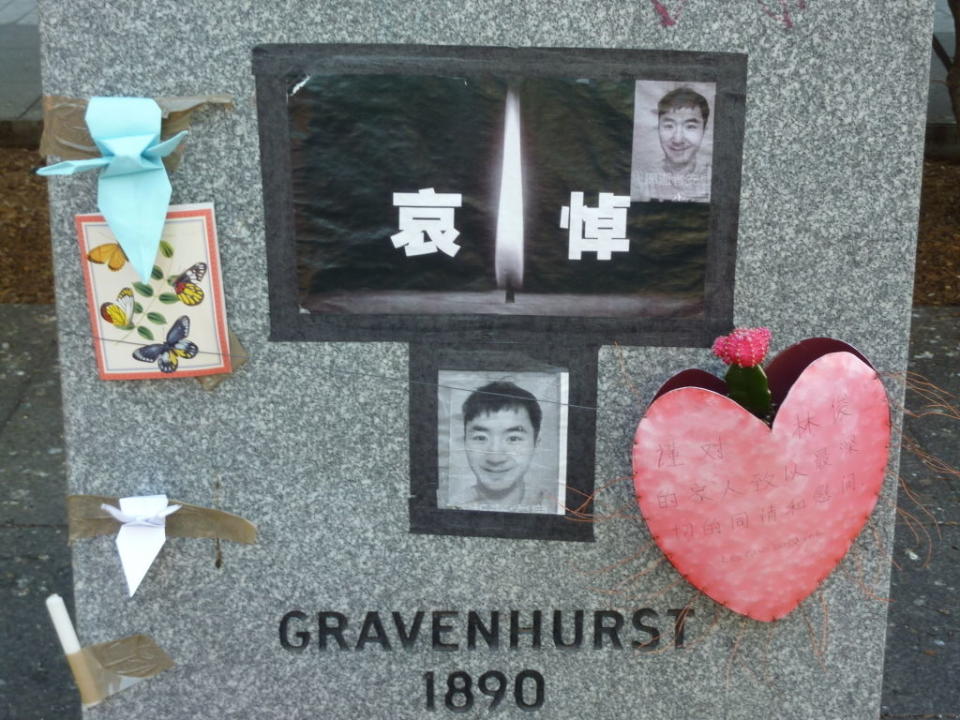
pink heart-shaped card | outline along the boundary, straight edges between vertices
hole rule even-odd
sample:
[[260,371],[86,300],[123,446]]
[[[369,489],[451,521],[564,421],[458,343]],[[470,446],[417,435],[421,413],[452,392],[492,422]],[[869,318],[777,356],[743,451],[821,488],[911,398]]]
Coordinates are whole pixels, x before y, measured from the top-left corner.
[[652,535],[668,559],[687,580],[711,598],[734,611],[765,622],[784,617],[817,588],[842,559],[868,519],[880,493],[888,457],[890,421],[886,392],[876,371],[850,345],[819,337],[798,344],[781,353],[767,368],[771,391],[778,408],[772,428],[723,394],[725,383],[701,371],[684,371],[663,386],[638,426],[633,452],[634,483],[638,504]]

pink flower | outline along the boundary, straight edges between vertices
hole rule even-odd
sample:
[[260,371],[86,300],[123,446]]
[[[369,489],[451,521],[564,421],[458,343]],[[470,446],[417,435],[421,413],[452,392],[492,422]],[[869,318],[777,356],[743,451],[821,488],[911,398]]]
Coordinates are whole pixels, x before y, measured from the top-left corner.
[[714,354],[729,365],[737,365],[743,367],[751,367],[756,366],[763,362],[768,350],[772,335],[768,328],[762,327],[758,328],[738,328],[728,335],[718,337],[715,341],[712,348]]

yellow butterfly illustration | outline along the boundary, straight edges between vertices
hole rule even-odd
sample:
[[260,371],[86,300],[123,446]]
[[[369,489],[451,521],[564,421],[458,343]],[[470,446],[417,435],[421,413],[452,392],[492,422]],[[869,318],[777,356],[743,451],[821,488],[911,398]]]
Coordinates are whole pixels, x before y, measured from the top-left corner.
[[100,315],[108,322],[118,327],[125,329],[131,328],[133,324],[134,302],[134,295],[132,289],[128,287],[124,287],[117,296],[116,302],[106,302],[101,305],[100,310]]
[[106,264],[111,271],[117,271],[121,269],[127,261],[127,257],[118,243],[107,243],[94,247],[87,255],[87,259],[93,263],[102,264]]
[[199,304],[205,297],[204,291],[199,287],[198,283],[202,280],[206,273],[208,268],[207,264],[203,262],[197,262],[186,270],[172,282],[174,291],[181,302],[188,306],[194,306]]

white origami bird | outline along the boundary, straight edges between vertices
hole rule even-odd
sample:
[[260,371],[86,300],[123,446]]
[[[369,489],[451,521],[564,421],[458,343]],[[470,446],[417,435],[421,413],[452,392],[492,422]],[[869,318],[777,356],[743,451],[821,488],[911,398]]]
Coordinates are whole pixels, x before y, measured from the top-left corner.
[[100,506],[123,525],[115,538],[129,592],[129,596],[133,596],[166,541],[165,518],[182,507],[181,505],[168,505],[167,495],[151,495],[119,498],[120,509],[104,503]]

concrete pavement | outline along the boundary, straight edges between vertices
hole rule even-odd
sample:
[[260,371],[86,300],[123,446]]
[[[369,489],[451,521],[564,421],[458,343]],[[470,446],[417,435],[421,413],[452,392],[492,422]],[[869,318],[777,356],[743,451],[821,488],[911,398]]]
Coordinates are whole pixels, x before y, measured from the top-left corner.
[[23,146],[36,143],[39,138],[39,122],[42,118],[39,37],[36,0],[0,0],[0,95],[0,146]]
[[[960,476],[933,472],[914,454],[904,449],[900,472],[904,481],[926,510],[919,508],[901,488],[898,507],[916,518],[921,527],[908,525],[902,516],[897,525],[894,560],[901,567],[893,569],[882,704],[885,718],[960,718],[960,537]],[[914,307],[911,335],[910,370],[953,394],[952,404],[957,405],[960,394],[960,307]],[[905,419],[904,430],[926,452],[960,469],[960,422],[938,415]],[[923,404],[912,392],[907,399],[908,410],[919,411]]]
[[79,700],[45,609],[44,600],[52,591],[62,594],[72,612],[73,599],[70,554],[66,542],[64,453],[60,386],[55,333],[56,319],[51,305],[0,305],[0,489],[0,686],[0,718],[15,720],[66,720],[79,717]]

